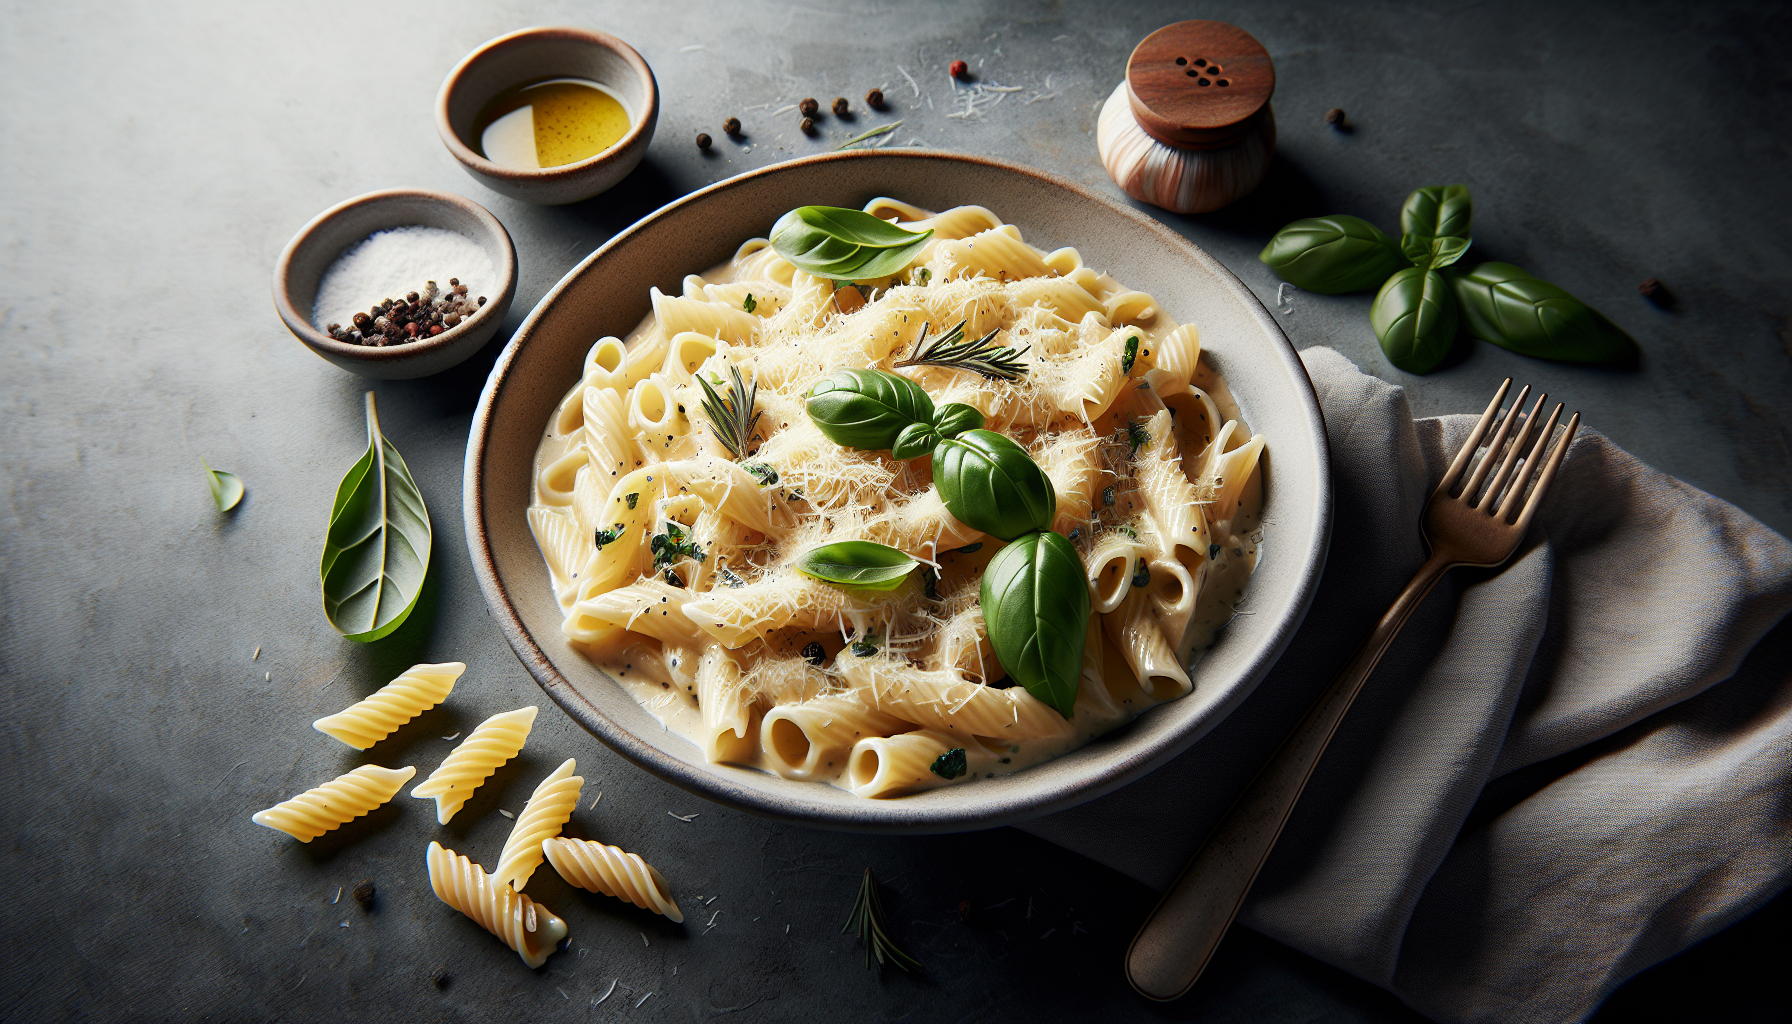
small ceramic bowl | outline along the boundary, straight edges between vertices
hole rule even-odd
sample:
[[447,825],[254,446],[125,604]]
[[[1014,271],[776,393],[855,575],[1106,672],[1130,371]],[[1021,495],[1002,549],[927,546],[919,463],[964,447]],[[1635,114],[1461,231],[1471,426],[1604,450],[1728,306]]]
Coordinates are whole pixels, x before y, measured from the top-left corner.
[[[656,126],[659,102],[656,81],[650,67],[631,46],[609,34],[585,29],[548,27],[523,29],[491,40],[469,54],[449,73],[438,94],[436,113],[438,132],[449,151],[468,173],[491,189],[512,198],[538,205],[558,205],[581,201],[611,188],[637,166],[647,149]],[[478,153],[472,131],[478,114],[496,95],[514,86],[554,78],[582,78],[605,86],[620,100],[630,117],[631,130],[610,148],[578,162],[534,171],[492,163]]]
[[[282,252],[275,269],[273,291],[276,309],[289,330],[321,357],[353,373],[376,379],[411,379],[440,372],[467,360],[490,340],[505,317],[516,290],[517,267],[514,246],[505,228],[491,213],[464,197],[442,192],[403,189],[372,192],[343,202],[321,213],[298,232]],[[489,301],[458,325],[430,338],[388,347],[363,346],[334,340],[311,320],[322,275],[343,252],[376,232],[410,225],[452,230],[474,241],[485,251],[499,278],[491,282],[471,282]]]

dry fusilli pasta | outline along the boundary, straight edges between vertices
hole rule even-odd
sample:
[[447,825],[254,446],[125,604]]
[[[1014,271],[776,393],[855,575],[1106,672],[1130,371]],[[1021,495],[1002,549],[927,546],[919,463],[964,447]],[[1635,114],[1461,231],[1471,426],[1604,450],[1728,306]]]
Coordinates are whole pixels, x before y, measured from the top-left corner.
[[508,945],[533,969],[542,966],[568,932],[565,922],[543,906],[487,874],[475,862],[432,841],[427,850],[428,871],[433,891],[443,902],[472,919]]
[[542,851],[557,873],[568,883],[591,891],[621,899],[637,906],[660,914],[675,922],[683,922],[682,913],[668,891],[669,887],[662,875],[639,856],[596,841],[553,838],[542,842]]
[[441,703],[449,694],[467,666],[457,663],[416,665],[369,697],[336,714],[314,721],[314,728],[358,750],[366,750],[418,715]]
[[415,774],[416,768],[389,769],[374,765],[364,765],[320,786],[254,814],[251,818],[255,823],[287,833],[303,842],[307,842],[385,804]]
[[543,860],[542,841],[557,836],[577,806],[583,778],[572,774],[576,769],[576,761],[570,758],[537,786],[523,812],[517,819],[501,853],[494,875],[496,881],[512,884],[520,891]]
[[479,725],[443,762],[430,776],[412,790],[413,798],[436,798],[439,824],[447,824],[481,784],[500,767],[518,754],[526,742],[538,710],[535,705],[493,716]]

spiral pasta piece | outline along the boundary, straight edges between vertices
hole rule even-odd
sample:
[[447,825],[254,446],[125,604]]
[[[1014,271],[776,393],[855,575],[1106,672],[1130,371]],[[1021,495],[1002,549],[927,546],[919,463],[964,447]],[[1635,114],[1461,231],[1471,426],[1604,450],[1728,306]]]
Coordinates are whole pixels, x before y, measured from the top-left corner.
[[487,875],[477,863],[432,841],[427,850],[427,865],[432,889],[443,902],[472,919],[517,952],[530,968],[540,968],[568,932],[565,922],[542,905],[519,893],[509,885]]
[[415,798],[436,798],[439,824],[447,824],[466,802],[477,788],[500,767],[518,754],[526,742],[539,709],[535,705],[496,715],[483,722],[456,747],[436,770],[410,793]]
[[669,893],[669,886],[661,874],[638,855],[596,841],[553,838],[541,843],[541,851],[560,876],[570,884],[594,892],[618,898],[681,923],[684,919],[680,909]]
[[417,716],[444,701],[466,668],[464,663],[418,664],[365,699],[334,715],[316,720],[313,728],[359,750],[366,750]]
[[493,877],[496,882],[511,884],[520,892],[542,861],[541,845],[544,840],[557,836],[576,808],[584,778],[572,774],[576,769],[576,760],[569,758],[535,788],[524,811],[517,819],[500,855]]
[[368,813],[388,802],[415,773],[416,768],[389,769],[374,765],[365,765],[320,786],[254,814],[251,819],[257,824],[284,832],[308,844],[314,838]]

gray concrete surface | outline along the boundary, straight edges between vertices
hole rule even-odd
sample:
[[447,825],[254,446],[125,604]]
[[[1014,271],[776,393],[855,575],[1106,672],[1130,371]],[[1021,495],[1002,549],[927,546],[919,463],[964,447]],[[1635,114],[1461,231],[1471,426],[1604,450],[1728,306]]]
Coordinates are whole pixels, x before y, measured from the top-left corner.
[[[379,764],[435,766],[454,734],[496,711],[543,699],[486,619],[461,539],[460,469],[469,414],[497,347],[557,277],[614,232],[692,187],[840,142],[841,125],[810,142],[776,106],[884,86],[908,140],[1035,164],[1117,194],[1094,155],[1093,119],[1133,43],[1160,24],[1192,16],[1227,19],[1257,34],[1277,59],[1281,147],[1268,183],[1231,211],[1166,221],[1230,265],[1273,309],[1277,283],[1253,257],[1273,229],[1295,216],[1352,211],[1391,226],[1411,187],[1462,181],[1475,191],[1477,256],[1516,261],[1594,303],[1637,336],[1646,358],[1634,372],[1553,366],[1475,343],[1448,369],[1419,380],[1386,364],[1365,321],[1369,298],[1295,295],[1278,317],[1298,346],[1328,344],[1409,391],[1420,413],[1470,410],[1508,373],[1544,386],[1643,458],[1792,531],[1792,175],[1788,175],[1791,19],[1776,5],[998,3],[789,5],[779,3],[24,4],[0,8],[0,441],[6,497],[0,558],[5,913],[0,1019],[436,1019],[1399,1020],[1409,1014],[1389,996],[1250,933],[1235,934],[1199,995],[1166,1008],[1137,1001],[1120,980],[1119,957],[1153,895],[1128,879],[1013,830],[949,837],[873,838],[806,832],[709,806],[629,767],[548,705],[529,745],[446,830],[409,797],[306,847],[249,823],[249,813],[362,761],[308,727],[422,659],[469,663],[456,697],[372,752]],[[515,235],[523,271],[516,304],[498,342],[465,367],[433,379],[377,385],[385,426],[423,485],[438,533],[431,590],[403,630],[370,647],[340,640],[318,611],[315,568],[334,485],[362,444],[361,381],[322,363],[284,332],[267,299],[272,260],[297,226],[333,202],[381,186],[456,190],[491,208]],[[481,189],[436,141],[430,105],[445,70],[480,41],[526,24],[599,26],[632,42],[655,68],[664,95],[659,134],[644,165],[615,192],[567,209],[526,208]],[[570,830],[638,850],[665,871],[690,916],[683,928],[569,889],[545,871],[529,889],[571,921],[574,946],[536,974],[429,894],[421,849],[434,836],[489,863],[532,783],[564,757],[577,756],[589,796]],[[1755,965],[1786,918],[1784,902],[1619,992],[1605,1015],[1629,1020],[1685,1007],[1742,1017],[1785,999]],[[865,865],[883,875],[897,931],[928,970],[868,974],[839,926]],[[976,121],[950,120],[945,63],[957,57],[988,81],[1026,87]],[[229,516],[209,505],[199,457],[246,480],[249,498]],[[691,139],[735,114],[752,140],[702,157]],[[1645,276],[1664,280],[1679,302],[1661,311],[1635,295]],[[365,878],[379,886],[371,911],[332,897]],[[1353,132],[1320,123],[1332,106],[1347,109]]]

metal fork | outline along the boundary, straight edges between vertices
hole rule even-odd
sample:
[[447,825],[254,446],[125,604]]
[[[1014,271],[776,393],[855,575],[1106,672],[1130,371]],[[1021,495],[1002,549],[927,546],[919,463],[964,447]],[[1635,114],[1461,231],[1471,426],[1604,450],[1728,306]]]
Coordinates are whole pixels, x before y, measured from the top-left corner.
[[[1126,953],[1128,982],[1142,995],[1161,1002],[1179,998],[1195,984],[1234,919],[1336,729],[1396,634],[1446,571],[1458,565],[1494,567],[1507,561],[1517,548],[1550,485],[1579,424],[1579,413],[1572,414],[1560,438],[1543,454],[1564,407],[1558,403],[1540,432],[1535,429],[1546,395],[1539,397],[1515,439],[1511,436],[1530,388],[1523,388],[1486,445],[1488,452],[1463,483],[1463,477],[1499,411],[1513,381],[1506,379],[1428,501],[1421,526],[1432,552],[1336,681],[1317,702],[1230,809],[1148,917]],[[1534,476],[1537,482],[1526,499],[1526,487]]]

